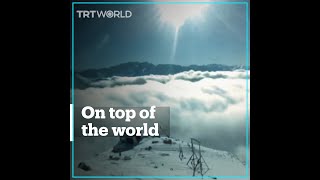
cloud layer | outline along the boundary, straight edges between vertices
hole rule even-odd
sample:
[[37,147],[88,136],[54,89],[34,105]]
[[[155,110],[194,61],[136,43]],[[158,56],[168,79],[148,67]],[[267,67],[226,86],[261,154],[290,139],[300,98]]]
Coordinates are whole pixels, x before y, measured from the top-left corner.
[[[155,105],[158,106],[170,106],[171,118],[171,136],[189,141],[191,137],[197,138],[205,145],[212,148],[229,151],[238,155],[241,160],[245,160],[245,137],[246,103],[246,71],[224,71],[218,72],[187,71],[173,75],[153,75],[134,77],[114,77],[90,83],[92,87],[83,90],[75,89],[75,106],[86,106],[84,105],[111,107],[112,106],[130,106],[134,107]],[[248,104],[250,108],[250,80],[248,80]],[[250,71],[247,76],[250,78]]]

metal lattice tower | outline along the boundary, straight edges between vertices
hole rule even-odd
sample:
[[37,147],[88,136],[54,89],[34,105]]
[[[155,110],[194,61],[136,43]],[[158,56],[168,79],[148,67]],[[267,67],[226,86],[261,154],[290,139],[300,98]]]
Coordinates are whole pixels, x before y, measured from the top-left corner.
[[[197,172],[201,174],[202,177],[209,169],[209,167],[205,161],[201,153],[200,142],[200,141],[193,138],[191,138],[191,146],[192,154],[187,163],[187,164],[193,171],[193,175],[194,177],[196,172]],[[197,151],[194,146],[194,142],[198,144],[198,150],[199,152],[197,156],[196,150]]]

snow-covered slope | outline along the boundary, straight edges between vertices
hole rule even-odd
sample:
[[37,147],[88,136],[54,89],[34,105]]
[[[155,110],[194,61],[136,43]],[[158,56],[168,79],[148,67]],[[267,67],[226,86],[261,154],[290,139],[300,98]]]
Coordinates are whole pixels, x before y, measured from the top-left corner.
[[[159,176],[192,176],[193,172],[187,165],[188,160],[192,154],[190,143],[181,141],[176,139],[171,139],[173,144],[167,144],[163,142],[167,138],[163,137],[155,138],[148,137],[150,138],[145,138],[136,146],[132,150],[125,151],[120,154],[111,152],[111,149],[101,153],[91,159],[83,161],[79,160],[75,160],[75,175],[80,176]],[[201,153],[209,167],[209,169],[204,176],[245,176],[245,165],[242,164],[237,157],[225,151],[221,151],[201,146]],[[76,167],[80,162],[84,162],[86,165],[90,166],[91,170],[85,171]],[[180,160],[179,155],[180,151],[179,146],[181,147],[184,157]],[[198,172],[195,176],[201,176]]]

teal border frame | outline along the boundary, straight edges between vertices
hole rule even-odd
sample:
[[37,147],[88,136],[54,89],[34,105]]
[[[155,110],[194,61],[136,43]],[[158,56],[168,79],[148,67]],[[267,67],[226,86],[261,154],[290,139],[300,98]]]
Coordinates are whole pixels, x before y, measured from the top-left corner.
[[[71,44],[72,48],[71,56],[72,62],[72,102],[73,106],[72,111],[72,165],[72,178],[112,178],[116,179],[125,178],[180,178],[178,179],[185,178],[214,178],[212,177],[221,178],[233,178],[237,179],[250,178],[249,171],[249,115],[248,89],[249,85],[248,80],[249,58],[249,7],[248,2],[234,2],[229,2],[72,2],[72,42]],[[246,171],[245,176],[75,176],[74,173],[74,129],[73,131],[74,125],[74,5],[78,4],[240,4],[246,6],[246,71],[246,128]]]

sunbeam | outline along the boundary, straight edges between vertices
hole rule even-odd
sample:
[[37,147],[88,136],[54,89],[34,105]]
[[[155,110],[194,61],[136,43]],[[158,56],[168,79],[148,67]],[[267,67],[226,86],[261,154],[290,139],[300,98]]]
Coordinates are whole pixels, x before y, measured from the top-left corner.
[[175,28],[174,38],[173,42],[173,46],[172,53],[170,57],[170,62],[173,63],[175,58],[175,56],[177,45],[178,36],[179,28]]
[[160,4],[162,5],[157,5],[157,7],[160,18],[161,23],[167,24],[171,25],[174,29],[174,37],[173,41],[172,52],[170,56],[170,61],[173,63],[175,59],[176,49],[177,49],[179,32],[180,28],[182,27],[186,20],[194,20],[201,17],[204,11],[210,5],[206,4]]

